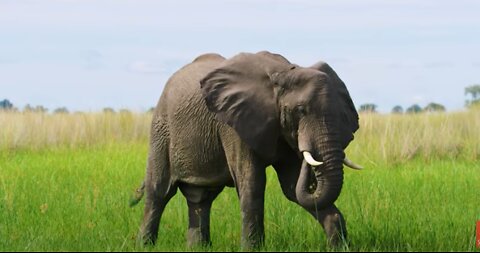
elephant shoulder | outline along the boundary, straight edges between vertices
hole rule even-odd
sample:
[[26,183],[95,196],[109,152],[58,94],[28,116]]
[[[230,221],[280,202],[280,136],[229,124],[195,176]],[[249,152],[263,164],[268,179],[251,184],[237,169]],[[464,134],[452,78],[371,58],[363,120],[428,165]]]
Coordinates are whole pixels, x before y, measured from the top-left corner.
[[194,59],[193,62],[209,61],[216,60],[224,60],[226,59],[222,56],[218,54],[214,53],[205,53],[207,54],[203,54]]

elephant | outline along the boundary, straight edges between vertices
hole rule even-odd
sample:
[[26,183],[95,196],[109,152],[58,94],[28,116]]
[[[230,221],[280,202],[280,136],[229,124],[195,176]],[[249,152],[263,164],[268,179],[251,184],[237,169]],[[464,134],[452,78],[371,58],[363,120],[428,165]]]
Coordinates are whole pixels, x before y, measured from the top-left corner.
[[166,84],[153,114],[146,174],[143,184],[138,190],[134,202],[138,202],[146,192],[143,222],[139,234],[139,240],[145,244],[154,244],[157,239],[161,216],[167,204],[179,188],[186,199],[189,217],[187,239],[188,246],[210,245],[210,212],[212,203],[225,187],[235,187],[240,203],[242,221],[241,246],[245,249],[256,249],[264,244],[264,204],[266,181],[266,168],[271,165],[277,173],[282,192],[287,199],[300,205],[318,221],[325,231],[329,245],[338,246],[346,240],[347,234],[345,219],[334,203],[340,194],[344,179],[343,165],[358,169],[362,168],[346,158],[344,150],[353,139],[353,135],[359,127],[357,112],[345,84],[327,63],[320,62],[310,67],[302,67],[291,63],[283,56],[265,51],[255,53],[241,53],[228,59],[218,54],[211,53],[202,55],[173,74]]

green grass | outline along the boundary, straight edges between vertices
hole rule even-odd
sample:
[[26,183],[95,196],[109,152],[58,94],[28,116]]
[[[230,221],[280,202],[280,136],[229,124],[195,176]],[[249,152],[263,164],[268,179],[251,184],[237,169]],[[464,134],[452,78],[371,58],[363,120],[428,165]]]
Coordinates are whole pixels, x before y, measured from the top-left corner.
[[[49,114],[0,112],[0,251],[184,251],[187,222],[187,210],[184,198],[179,192],[168,205],[161,224],[158,244],[152,248],[136,247],[135,239],[142,219],[143,201],[135,208],[128,208],[129,198],[144,176],[151,114],[116,113]],[[480,219],[480,122],[480,110],[471,110],[467,112],[409,115],[360,114],[360,128],[347,150],[350,159],[365,166],[364,172],[347,170],[343,190],[337,204],[346,217],[351,244],[347,251],[476,251],[474,244],[475,221]],[[265,214],[266,244],[262,251],[327,251],[323,230],[303,209],[284,199],[273,170],[269,167]],[[234,189],[228,188],[218,197],[213,206],[211,228],[213,244],[207,251],[240,251],[241,222],[238,200]]]
[[[185,200],[179,191],[169,204],[162,219],[158,244],[152,248],[140,248],[135,245],[135,239],[142,218],[143,201],[135,208],[128,208],[128,199],[144,176],[148,144],[144,141],[125,141],[87,145],[82,147],[58,146],[36,149],[0,150],[0,251],[186,251],[185,237],[187,225],[187,212]],[[475,251],[474,240],[475,221],[480,219],[480,166],[475,159],[459,159],[446,157],[435,159],[412,158],[402,163],[391,164],[387,162],[372,163],[354,147],[351,156],[368,167],[363,171],[347,171],[343,190],[337,204],[346,217],[351,243],[349,251]],[[265,214],[266,240],[265,251],[327,251],[323,230],[306,212],[283,197],[273,170],[269,167]],[[240,251],[241,222],[238,201],[234,189],[227,188],[213,204],[211,229],[213,244],[209,251]]]

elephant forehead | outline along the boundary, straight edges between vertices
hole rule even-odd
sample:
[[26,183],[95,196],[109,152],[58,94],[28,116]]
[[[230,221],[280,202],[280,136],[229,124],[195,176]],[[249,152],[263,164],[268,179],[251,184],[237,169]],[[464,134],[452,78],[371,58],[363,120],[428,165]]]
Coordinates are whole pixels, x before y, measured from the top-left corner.
[[330,79],[328,75],[320,71],[307,68],[296,67],[286,71],[273,74],[274,79],[271,79],[278,85],[285,89],[297,89],[303,87],[310,86],[320,88],[328,84]]
[[291,87],[287,89],[283,92],[282,93],[281,97],[284,103],[289,104],[296,105],[308,103],[310,102],[314,102],[318,96],[319,92],[321,91],[321,87],[317,85],[312,85],[314,84],[309,85],[303,84],[305,85],[298,85]]
[[229,69],[234,70],[238,72],[246,74],[249,76],[256,76],[259,74],[265,75],[269,75],[276,72],[282,72],[289,69],[291,64],[287,61],[279,61],[276,57],[272,57],[268,55],[262,54],[241,53],[224,62],[220,67]]

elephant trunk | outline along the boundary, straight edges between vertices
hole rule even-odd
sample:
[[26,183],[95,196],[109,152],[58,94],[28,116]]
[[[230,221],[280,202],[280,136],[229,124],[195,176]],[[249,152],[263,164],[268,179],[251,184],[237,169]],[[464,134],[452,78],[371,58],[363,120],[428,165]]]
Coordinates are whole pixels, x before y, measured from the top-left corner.
[[309,190],[310,175],[311,170],[310,165],[304,161],[301,170],[297,183],[296,192],[296,196],[299,204],[307,209],[321,210],[333,204],[340,194],[343,183],[343,170],[332,170],[328,173],[324,172],[320,172],[314,168],[313,169],[315,176],[317,185],[316,189],[312,194]]
[[[340,194],[343,184],[343,162],[345,155],[343,151],[334,139],[332,135],[323,135],[318,146],[323,160],[323,164],[316,166],[312,166],[306,159],[303,161],[299,177],[297,181],[296,192],[297,199],[300,205],[308,209],[320,210],[332,205],[336,201]],[[311,186],[315,186],[316,182],[316,189],[312,192]],[[312,174],[315,176],[315,182],[311,178]],[[303,149],[304,151],[309,149]]]

